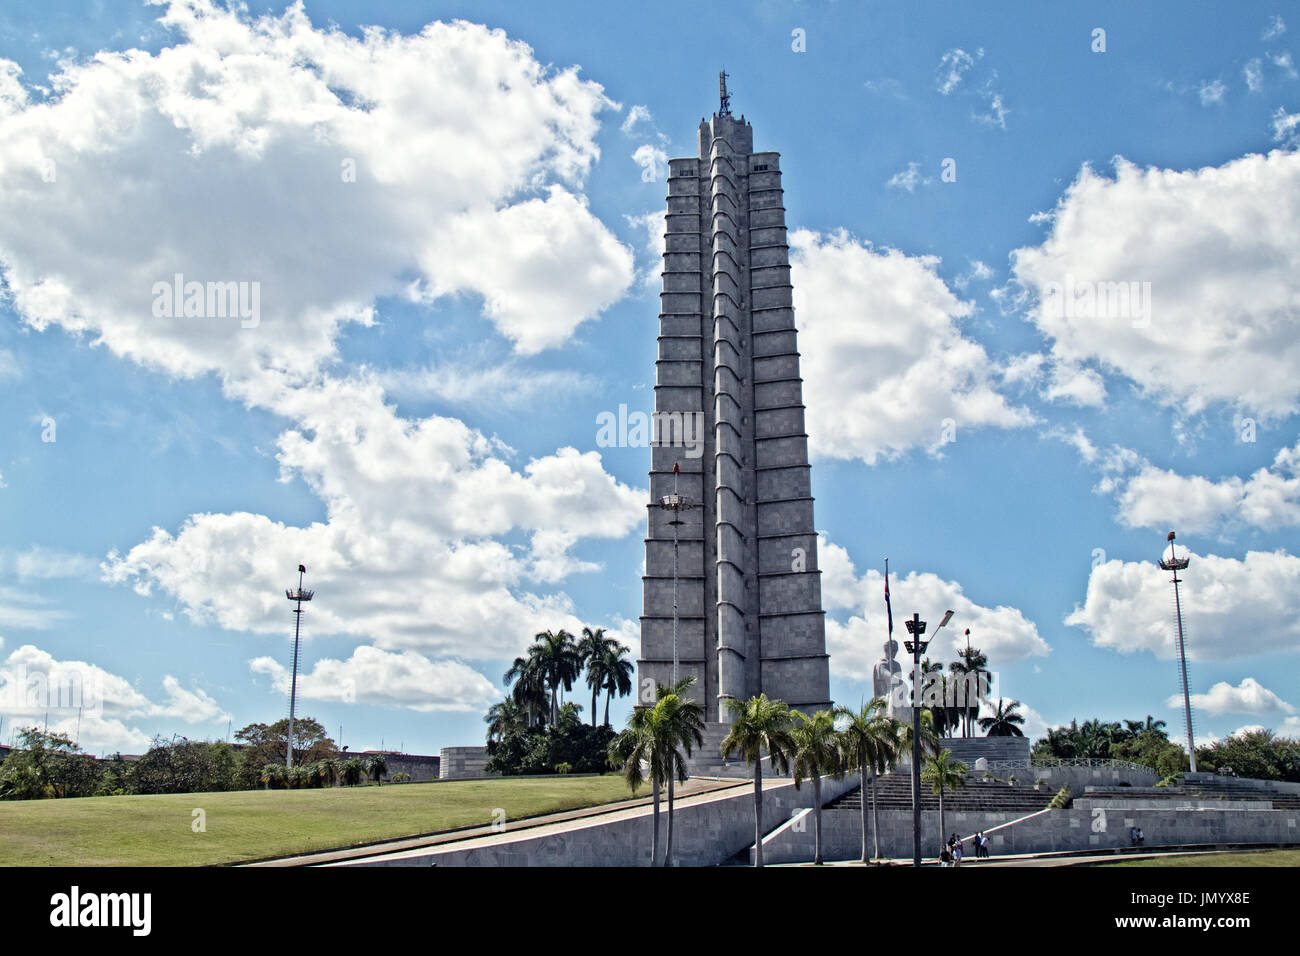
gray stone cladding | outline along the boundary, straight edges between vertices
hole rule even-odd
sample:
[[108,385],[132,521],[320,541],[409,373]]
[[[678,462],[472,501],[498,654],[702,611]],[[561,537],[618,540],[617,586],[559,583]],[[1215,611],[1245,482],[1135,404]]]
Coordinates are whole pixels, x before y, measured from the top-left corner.
[[685,448],[664,442],[652,446],[637,703],[653,703],[655,684],[672,680],[674,516],[659,506],[662,497],[678,491],[694,505],[677,524],[680,675],[693,675],[708,723],[729,723],[728,699],[746,700],[762,691],[808,713],[831,706],[807,445],[778,152],[753,152],[753,128],[742,118],[717,114],[700,123],[698,156],[670,160],[655,402],[655,412],[703,414],[703,455],[687,456]]

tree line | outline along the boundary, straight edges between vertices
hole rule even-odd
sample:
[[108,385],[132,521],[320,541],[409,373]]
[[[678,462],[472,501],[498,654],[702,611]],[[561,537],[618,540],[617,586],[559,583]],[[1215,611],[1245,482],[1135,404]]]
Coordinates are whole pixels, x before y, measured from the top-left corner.
[[[1155,769],[1167,785],[1191,767],[1185,747],[1171,741],[1165,729],[1167,723],[1148,714],[1143,720],[1104,721],[1093,719],[1051,729],[1035,743],[1032,752],[1034,757],[1067,759],[1082,758],[1125,760]],[[1253,729],[1196,748],[1198,770],[1254,779],[1300,782],[1300,740],[1278,736],[1269,729]]]
[[294,767],[286,767],[288,727],[286,718],[271,724],[253,723],[233,735],[241,744],[156,738],[145,754],[128,761],[120,753],[102,761],[86,753],[67,735],[28,727],[19,732],[20,746],[12,750],[0,766],[0,799],[32,799],[141,794],[188,793],[261,789],[292,789],[361,784],[367,778],[379,784],[389,768],[383,753],[350,756],[340,751],[319,722],[309,717],[295,720]]

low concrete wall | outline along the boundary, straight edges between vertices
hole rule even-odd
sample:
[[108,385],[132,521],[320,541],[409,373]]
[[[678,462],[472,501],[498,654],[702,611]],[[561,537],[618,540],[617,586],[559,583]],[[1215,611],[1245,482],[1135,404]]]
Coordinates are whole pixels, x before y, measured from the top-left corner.
[[1225,800],[1180,796],[1168,799],[1115,797],[1075,799],[1071,808],[1081,810],[1091,810],[1097,807],[1104,810],[1157,809],[1272,810],[1271,800]]
[[[436,847],[353,861],[338,865],[391,866],[647,866],[649,859],[654,811],[648,806],[599,816],[584,825],[573,822],[521,832],[516,840],[499,836],[470,840],[447,847]],[[707,866],[721,864],[754,843],[753,786],[677,800],[674,816],[674,856],[678,866]],[[763,833],[772,830],[799,809],[811,805],[812,789],[807,780],[799,790],[788,779],[763,782]],[[827,803],[858,784],[856,776],[850,775],[838,781],[823,778],[822,799]],[[660,812],[661,852],[666,834],[666,812]]]
[[410,774],[410,782],[425,782],[439,778],[440,756],[385,753],[385,757],[388,769],[385,779],[391,781],[394,775],[404,772]]
[[[1143,768],[1037,767],[1028,770],[1012,771],[1021,783],[1039,779],[1054,793],[1063,785],[1069,784],[1073,796],[1083,795],[1087,786],[1113,788],[1125,782],[1133,787],[1153,787],[1161,778],[1156,771]],[[994,774],[1005,779],[1008,773],[1004,771]]]
[[[1162,808],[1107,809],[1099,806],[1066,810],[1052,810],[990,834],[991,855],[1129,847],[1129,828],[1142,828],[1145,846],[1229,843],[1300,843],[1300,811],[1243,809],[1175,809],[1167,805]],[[922,856],[927,860],[936,859],[942,840],[954,831],[961,839],[1011,821],[1024,814],[947,811],[944,822],[947,832],[941,837],[937,810],[922,813]],[[823,811],[823,853],[825,860],[859,860],[861,851],[861,824],[858,810]],[[881,854],[887,857],[910,857],[912,852],[912,812],[895,810],[879,812]],[[812,860],[813,830],[811,818],[802,833],[788,826],[765,845],[765,861],[774,863]],[[967,844],[966,856],[974,856]]]
[[[962,761],[973,771],[977,759],[983,757],[990,761],[1011,760],[1028,760],[1030,756],[1030,741],[1024,737],[955,737],[941,739],[939,747],[951,750],[953,759]],[[997,775],[1006,777],[1006,770]]]
[[471,747],[445,747],[440,750],[439,776],[442,780],[459,779],[479,779],[500,776],[500,774],[488,773],[485,768],[488,757],[484,746],[473,746]]
[[1182,789],[1187,790],[1196,790],[1198,785],[1211,786],[1215,784],[1248,786],[1254,790],[1272,792],[1291,796],[1300,795],[1300,783],[1283,781],[1262,780],[1250,778],[1238,778],[1203,772],[1193,773],[1188,772],[1183,775]]

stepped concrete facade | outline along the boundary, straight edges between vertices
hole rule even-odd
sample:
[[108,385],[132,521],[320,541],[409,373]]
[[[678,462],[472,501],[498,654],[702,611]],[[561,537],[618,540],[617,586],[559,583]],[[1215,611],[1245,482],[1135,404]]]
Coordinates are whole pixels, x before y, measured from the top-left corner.
[[[779,153],[754,151],[752,125],[724,109],[699,125],[697,156],[670,160],[656,383],[637,703],[653,703],[656,683],[671,683],[673,664],[674,578],[677,582],[679,675],[696,677],[695,694],[711,726],[731,722],[726,703],[764,693],[808,713],[831,706],[799,358],[794,317]],[[687,511],[665,509],[665,497],[683,495]]]

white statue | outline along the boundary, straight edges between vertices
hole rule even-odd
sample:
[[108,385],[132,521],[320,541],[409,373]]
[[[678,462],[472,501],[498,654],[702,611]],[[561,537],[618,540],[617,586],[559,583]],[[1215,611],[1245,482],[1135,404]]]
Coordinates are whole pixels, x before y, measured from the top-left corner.
[[900,719],[910,718],[910,704],[907,686],[901,676],[901,666],[896,659],[899,646],[897,642],[891,639],[884,644],[884,656],[873,668],[873,694],[877,697],[883,697],[888,701],[887,714]]

